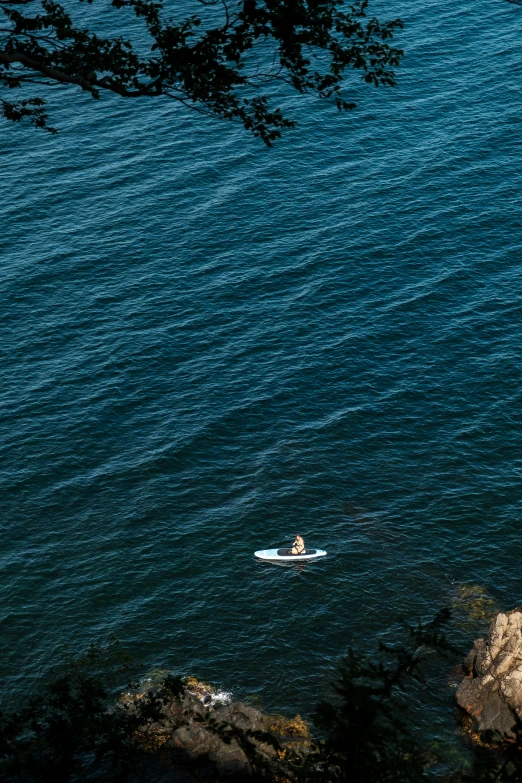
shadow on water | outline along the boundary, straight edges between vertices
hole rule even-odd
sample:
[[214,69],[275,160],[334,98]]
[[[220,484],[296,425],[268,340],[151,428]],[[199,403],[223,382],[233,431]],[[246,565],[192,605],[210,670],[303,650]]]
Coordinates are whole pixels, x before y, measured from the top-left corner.
[[274,567],[282,568],[293,569],[297,572],[303,572],[307,567],[310,564],[306,562],[292,562],[284,561],[280,562],[274,561],[270,561],[268,562],[259,562],[258,565],[259,567],[267,570]]

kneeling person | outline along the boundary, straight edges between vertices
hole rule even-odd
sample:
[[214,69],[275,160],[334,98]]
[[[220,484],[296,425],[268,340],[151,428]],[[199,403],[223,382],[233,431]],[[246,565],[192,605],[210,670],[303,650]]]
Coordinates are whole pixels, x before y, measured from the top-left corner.
[[298,534],[297,534],[290,554],[296,555],[300,554],[305,550],[305,546],[303,538]]

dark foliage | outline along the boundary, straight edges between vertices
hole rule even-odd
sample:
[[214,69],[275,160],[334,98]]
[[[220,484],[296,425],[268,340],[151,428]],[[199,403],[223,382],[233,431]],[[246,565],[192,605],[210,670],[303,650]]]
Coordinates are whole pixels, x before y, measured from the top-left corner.
[[[147,692],[136,702],[115,701],[114,685],[123,683],[129,659],[120,653],[117,643],[112,641],[106,649],[92,645],[86,656],[76,661],[69,661],[63,672],[56,673],[39,695],[31,698],[21,711],[8,714],[0,713],[0,780],[36,780],[45,783],[62,783],[82,776],[92,764],[103,764],[111,769],[113,780],[126,780],[139,753],[139,739],[150,724],[160,719],[163,705],[182,694],[184,688],[180,678],[168,677],[160,690]],[[135,693],[137,685],[129,682],[128,689]]]
[[[99,0],[120,11],[129,10],[143,27],[143,38],[150,42],[147,53],[124,37],[106,38],[76,25],[69,10],[54,0],[0,0],[3,22],[0,27],[0,103],[5,119],[16,121],[26,120],[51,131],[41,97],[34,97],[32,86],[75,85],[97,98],[106,90],[127,98],[163,96],[208,115],[239,121],[268,145],[281,135],[281,130],[295,125],[277,108],[272,108],[264,91],[270,82],[283,82],[298,93],[310,93],[333,102],[340,111],[353,108],[355,104],[342,94],[346,70],[359,70],[364,81],[375,86],[395,84],[394,68],[399,64],[402,52],[388,43],[402,23],[398,20],[383,22],[367,16],[367,0],[355,0],[354,5],[345,5],[344,0],[197,0],[202,12],[176,23],[165,15],[162,0]],[[11,91],[30,90],[29,97],[11,100]]]
[[487,731],[481,738],[482,745],[477,745],[474,749],[474,757],[473,770],[468,774],[461,774],[454,783],[522,783],[522,720],[513,710],[513,737],[507,738],[495,732]]
[[302,763],[304,777],[334,782],[367,783],[422,781],[425,775],[426,752],[411,734],[405,716],[407,702],[400,696],[406,693],[409,683],[423,680],[422,664],[426,653],[435,650],[443,654],[455,652],[440,630],[449,617],[449,612],[439,612],[433,621],[415,627],[407,626],[408,641],[394,646],[379,644],[381,655],[376,660],[357,653],[351,649],[339,665],[337,678],[333,684],[334,698],[319,704],[314,716],[314,724],[320,737]]
[[[446,656],[456,653],[441,631],[450,614],[442,611],[430,622],[407,628],[407,642],[394,645],[380,644],[380,656],[369,657],[350,650],[339,666],[331,700],[320,702],[313,717],[315,736],[306,748],[282,748],[279,739],[267,732],[242,730],[214,719],[211,713],[194,712],[191,719],[214,732],[224,743],[237,742],[250,762],[250,775],[235,775],[236,783],[241,779],[303,783],[418,783],[434,778],[427,750],[410,731],[409,686],[414,682],[423,682],[424,659],[435,651]],[[61,783],[80,780],[95,769],[103,778],[118,781],[137,780],[150,733],[161,720],[164,708],[184,696],[183,679],[169,677],[160,685],[145,693],[132,683],[128,687],[132,697],[121,699],[121,686],[130,664],[114,642],[106,648],[92,647],[83,659],[69,662],[63,671],[56,673],[39,696],[34,697],[17,713],[0,713],[0,780],[15,783],[34,781]],[[495,744],[494,750],[484,745],[473,745],[474,763],[471,771],[456,770],[443,779],[448,783],[522,783],[522,721],[515,716],[516,740],[485,736],[482,741]],[[259,751],[259,744],[275,749],[272,757]]]

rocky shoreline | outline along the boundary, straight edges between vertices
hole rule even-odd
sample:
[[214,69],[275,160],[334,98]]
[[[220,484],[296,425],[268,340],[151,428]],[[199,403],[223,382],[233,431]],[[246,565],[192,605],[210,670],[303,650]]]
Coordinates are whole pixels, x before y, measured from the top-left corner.
[[[139,740],[151,763],[159,765],[154,780],[175,780],[222,776],[237,773],[250,773],[277,766],[290,750],[306,750],[310,737],[309,726],[300,716],[290,719],[277,715],[270,715],[242,701],[228,701],[211,687],[188,677],[183,697],[170,699],[163,705],[161,719],[145,727]],[[144,688],[143,693],[123,694],[119,701],[122,707],[132,710],[140,699],[162,686]],[[158,777],[160,765],[164,772]]]
[[[305,754],[310,746],[310,731],[307,723],[298,716],[292,719],[267,714],[253,706],[240,701],[233,701],[228,694],[221,693],[194,678],[185,678],[183,696],[170,699],[163,706],[161,719],[145,728],[140,743],[146,752],[146,765],[150,780],[159,783],[181,783],[224,776],[250,774],[266,769],[276,770],[290,750]],[[475,738],[494,745],[513,738],[516,719],[522,719],[522,609],[517,608],[507,613],[498,613],[491,625],[487,639],[477,639],[464,661],[465,674],[456,691],[456,703],[470,719],[467,727]],[[150,684],[142,692],[123,695],[120,702],[131,710],[141,696],[161,689],[161,683]]]
[[456,694],[457,704],[472,718],[471,731],[489,742],[498,742],[504,739],[513,739],[516,720],[522,718],[522,608],[516,608],[510,612],[498,614],[491,624],[488,639],[476,639],[472,649],[466,657],[464,664],[466,675],[458,687]]
[[[305,754],[310,746],[310,731],[307,723],[298,716],[292,719],[266,714],[255,707],[240,701],[232,701],[229,694],[218,693],[211,687],[193,678],[185,678],[183,696],[170,699],[163,705],[161,719],[145,728],[140,741],[151,765],[157,767],[156,774],[149,777],[156,781],[186,781],[235,774],[251,774],[269,768],[275,771],[290,750]],[[456,691],[456,703],[471,719],[467,727],[475,738],[487,743],[498,744],[514,738],[516,721],[522,718],[522,609],[517,608],[509,612],[497,614],[490,627],[488,638],[476,639],[464,662],[465,674]],[[144,687],[143,692],[123,695],[120,700],[123,706],[132,710],[142,696],[160,688],[161,684]]]

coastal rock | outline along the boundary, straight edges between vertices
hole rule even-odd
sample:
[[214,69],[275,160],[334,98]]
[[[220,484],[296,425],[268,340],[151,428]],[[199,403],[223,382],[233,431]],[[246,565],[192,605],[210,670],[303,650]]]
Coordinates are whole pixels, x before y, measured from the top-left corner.
[[498,736],[512,737],[516,716],[522,717],[522,613],[518,608],[506,614],[500,612],[491,625],[488,640],[480,639],[475,640],[473,648],[465,658],[464,665],[467,672],[456,693],[457,704],[473,718],[472,731],[482,735],[487,732],[492,732]]
[[[234,729],[245,731],[256,731],[263,730],[265,723],[265,716],[259,710],[239,702],[220,707],[212,711],[210,724],[203,722],[199,723],[189,722],[172,733],[172,747],[183,752],[192,760],[205,759],[216,766],[217,770],[222,772],[239,771],[245,768],[249,765],[248,759],[238,742],[233,738],[227,743],[215,729],[216,725],[227,733],[233,734]],[[257,752],[268,761],[274,754],[272,748],[261,743],[256,743]]]
[[[184,770],[190,776],[209,778],[232,772],[249,772],[261,767],[271,766],[279,757],[273,746],[254,736],[253,733],[270,731],[274,739],[281,733],[272,725],[274,716],[270,718],[256,708],[238,701],[229,703],[228,694],[218,692],[193,678],[188,678],[188,686],[181,697],[174,696],[166,700],[162,694],[161,718],[158,722],[148,723],[141,728],[144,748],[159,752],[163,758],[172,757],[178,770]],[[121,694],[120,705],[131,713],[136,710],[139,700],[147,694],[161,694],[161,681],[151,685],[145,680],[145,686],[140,692]],[[285,744],[286,737],[280,736],[281,742]],[[245,746],[249,751],[249,755],[244,751]]]
[[240,702],[234,702],[229,705],[220,707],[214,710],[213,717],[219,721],[228,723],[240,729],[254,731],[261,731],[265,729],[266,720],[264,714],[253,707]]

